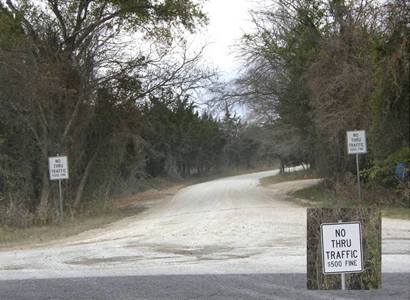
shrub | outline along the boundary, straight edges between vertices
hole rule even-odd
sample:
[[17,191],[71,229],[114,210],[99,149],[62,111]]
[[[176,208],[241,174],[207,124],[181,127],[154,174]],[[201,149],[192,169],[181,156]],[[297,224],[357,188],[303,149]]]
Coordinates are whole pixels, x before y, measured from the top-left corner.
[[35,218],[34,214],[29,211],[22,203],[17,203],[10,201],[8,205],[4,204],[0,206],[0,225],[18,228],[24,228],[32,226],[35,222]]
[[[382,161],[376,161],[372,167],[362,171],[361,174],[368,185],[369,189],[384,188],[390,190],[394,190],[396,196],[399,203],[405,204],[407,206],[409,201],[410,189],[408,172],[410,163],[410,147],[403,147]],[[405,170],[406,177],[403,179],[398,178],[395,172],[396,167],[398,163],[406,163],[406,172]]]
[[407,181],[408,179],[408,169],[410,162],[410,147],[404,147],[392,154],[382,161],[376,161],[372,167],[362,171],[361,174],[366,181],[370,184],[380,184],[386,187],[396,188],[401,182],[399,178],[395,175],[395,169],[398,163],[405,163],[407,167]]

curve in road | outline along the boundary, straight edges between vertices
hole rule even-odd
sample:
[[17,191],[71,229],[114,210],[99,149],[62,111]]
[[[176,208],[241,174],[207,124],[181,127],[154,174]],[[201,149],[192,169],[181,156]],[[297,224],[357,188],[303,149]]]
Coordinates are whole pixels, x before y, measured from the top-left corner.
[[[313,181],[297,181],[277,184],[268,189],[259,185],[259,178],[274,175],[278,171],[270,171],[225,178],[195,185],[182,189],[173,198],[160,200],[140,214],[120,221],[105,228],[90,231],[62,241],[29,249],[0,251],[0,279],[66,278],[142,275],[199,274],[211,274],[306,273],[306,209],[293,203],[284,194],[289,191],[317,183]],[[410,221],[383,219],[384,246],[383,272],[410,272]]]

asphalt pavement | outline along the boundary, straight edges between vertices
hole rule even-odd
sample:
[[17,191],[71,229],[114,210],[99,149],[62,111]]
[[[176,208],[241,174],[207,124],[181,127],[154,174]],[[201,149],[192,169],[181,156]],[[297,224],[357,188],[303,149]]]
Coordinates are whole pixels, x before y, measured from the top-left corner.
[[382,288],[377,290],[322,291],[306,290],[306,274],[252,274],[230,275],[186,275],[105,277],[26,280],[0,281],[0,299],[20,300],[55,299],[97,299],[101,300],[124,299],[364,299],[410,299],[410,273],[388,273],[383,275]]

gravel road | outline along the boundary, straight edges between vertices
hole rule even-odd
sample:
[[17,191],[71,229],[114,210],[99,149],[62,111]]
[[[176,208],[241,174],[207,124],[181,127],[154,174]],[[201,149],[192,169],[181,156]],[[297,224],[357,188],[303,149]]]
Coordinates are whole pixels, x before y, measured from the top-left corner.
[[[0,281],[36,279],[89,278],[131,276],[185,275],[197,275],[260,274],[300,274],[298,278],[306,272],[306,209],[289,200],[285,193],[318,183],[314,180],[308,180],[280,183],[266,188],[259,185],[259,179],[274,174],[278,171],[268,171],[220,179],[195,185],[182,189],[173,197],[141,203],[146,209],[140,214],[125,219],[103,228],[92,230],[70,238],[51,243],[23,249],[0,250]],[[410,273],[410,221],[389,219],[383,219],[383,252],[382,269],[383,273]]]

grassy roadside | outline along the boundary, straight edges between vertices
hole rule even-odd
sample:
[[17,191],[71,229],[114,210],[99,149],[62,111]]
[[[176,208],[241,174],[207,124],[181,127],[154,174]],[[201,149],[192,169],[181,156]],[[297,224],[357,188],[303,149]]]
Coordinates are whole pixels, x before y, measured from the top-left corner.
[[283,174],[280,174],[263,178],[260,181],[261,186],[265,187],[270,185],[287,181],[306,179],[310,179],[317,178],[317,176],[312,172],[308,170],[301,170],[299,171],[291,172]]
[[[100,201],[97,205],[90,204],[94,210],[89,209],[82,215],[72,218],[66,217],[64,224],[60,225],[52,224],[41,226],[35,226],[27,228],[16,228],[4,226],[0,226],[0,249],[8,248],[21,247],[53,241],[75,235],[88,230],[104,227],[114,222],[139,213],[140,209],[120,209],[114,205],[115,199],[107,201]],[[183,187],[220,178],[267,170],[273,169],[271,168],[260,168],[256,169],[240,169],[220,172],[205,176],[199,176],[181,180],[172,180],[163,178],[147,179],[140,183],[142,185],[137,189],[142,192],[151,189],[161,191],[178,187]],[[136,193],[129,193],[123,196],[130,196]]]
[[[352,200],[352,192],[355,196],[355,185],[350,193],[337,192],[329,188],[324,183],[320,183],[317,185],[300,190],[293,193],[292,194],[295,198],[300,199],[308,200],[310,206],[328,208],[334,208],[338,207],[349,208],[358,207],[359,205],[356,200]],[[307,179],[318,178],[315,173],[308,170],[303,170],[299,171],[283,174],[279,174],[275,176],[266,177],[260,180],[261,186],[267,186],[287,181]],[[393,205],[380,205],[378,206],[381,210],[382,216],[386,217],[410,220],[410,208],[400,207],[396,207]],[[363,207],[368,207],[373,206],[367,202],[359,204]],[[353,188],[351,187],[344,187],[345,190]],[[306,207],[306,202],[302,204]]]
[[[374,207],[376,206],[368,203],[369,202],[358,203],[357,200],[353,200],[341,194],[331,190],[324,185],[326,184],[319,184],[314,186],[310,187],[294,192],[295,193],[291,194],[297,198],[309,200],[310,204],[315,207],[333,208],[337,207],[350,208],[359,207],[357,206],[366,207]],[[387,217],[401,219],[405,219],[410,220],[410,208],[400,207],[396,207],[388,205],[378,205],[376,207],[380,208],[383,217]]]
[[43,243],[65,238],[89,230],[104,227],[104,226],[121,219],[127,216],[127,214],[116,209],[113,213],[89,217],[81,216],[75,219],[67,219],[63,225],[52,224],[41,226],[35,226],[27,228],[15,228],[4,226],[0,227],[0,248],[23,247],[27,245],[31,245]]

